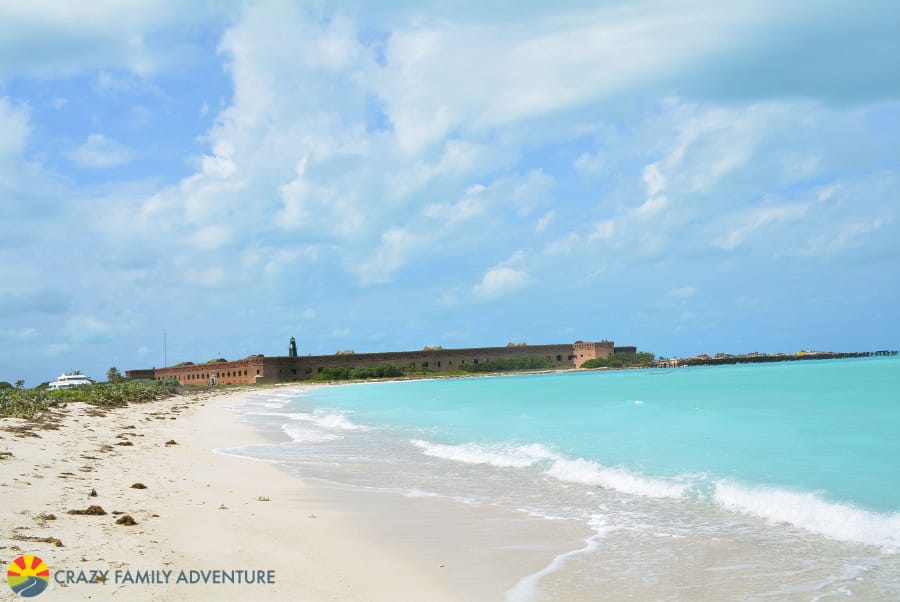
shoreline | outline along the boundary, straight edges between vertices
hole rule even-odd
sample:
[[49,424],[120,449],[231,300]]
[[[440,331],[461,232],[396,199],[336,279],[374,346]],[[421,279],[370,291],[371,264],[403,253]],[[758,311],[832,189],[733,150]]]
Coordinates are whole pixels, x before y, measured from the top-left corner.
[[[50,421],[42,423],[10,418],[0,419],[0,491],[4,501],[0,513],[0,560],[5,567],[20,554],[38,555],[50,567],[52,599],[207,600],[260,598],[290,600],[461,600],[437,566],[428,570],[383,539],[375,539],[359,526],[353,502],[338,508],[333,495],[323,496],[322,488],[285,473],[273,465],[218,453],[213,450],[267,441],[231,409],[261,389],[246,390],[185,395],[107,410],[78,403],[54,411]],[[116,571],[133,575],[137,571],[183,571],[274,570],[274,584],[172,584],[115,582]],[[107,583],[76,582],[65,575],[66,570],[89,579],[107,571]],[[106,515],[71,515],[70,510],[84,511],[93,504],[102,508]],[[126,513],[137,522],[130,526],[115,524]],[[0,599],[15,599],[13,593],[2,586]]]

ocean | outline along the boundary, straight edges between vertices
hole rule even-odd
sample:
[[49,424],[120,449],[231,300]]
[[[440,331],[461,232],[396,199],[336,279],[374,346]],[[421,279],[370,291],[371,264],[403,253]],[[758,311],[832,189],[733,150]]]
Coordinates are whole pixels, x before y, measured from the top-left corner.
[[562,521],[583,528],[584,539],[570,550],[547,559],[545,568],[522,575],[506,591],[507,601],[564,599],[579,591],[585,599],[777,599],[822,600],[850,597],[865,600],[900,600],[900,359],[893,357],[689,368],[565,373],[287,388],[258,392],[242,410],[249,421],[267,431],[274,443],[230,449],[229,453],[278,462],[301,477],[408,497],[443,498],[467,505],[488,506],[542,521]]

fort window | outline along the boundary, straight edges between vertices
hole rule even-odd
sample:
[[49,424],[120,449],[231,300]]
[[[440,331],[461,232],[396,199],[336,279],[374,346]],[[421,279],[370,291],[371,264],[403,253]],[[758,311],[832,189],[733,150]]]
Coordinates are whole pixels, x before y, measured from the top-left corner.
[[317,373],[321,373],[323,369],[322,367],[318,367],[317,369]]
[[441,362],[439,360],[437,363],[437,367],[440,367],[441,366]]
[[473,363],[476,364],[480,363],[479,362],[479,360],[477,359],[473,359]]
[[423,362],[422,365],[423,368],[427,368],[429,365],[429,363],[427,362]]
[[310,374],[312,372],[311,368],[307,367],[305,370],[305,374]]
[[574,355],[570,355],[569,354],[568,359],[571,360],[575,359],[575,356]]
[[562,361],[562,357],[561,355],[557,355],[556,357],[556,361]]
[[256,371],[256,375],[259,375],[260,374],[260,370],[258,368]]

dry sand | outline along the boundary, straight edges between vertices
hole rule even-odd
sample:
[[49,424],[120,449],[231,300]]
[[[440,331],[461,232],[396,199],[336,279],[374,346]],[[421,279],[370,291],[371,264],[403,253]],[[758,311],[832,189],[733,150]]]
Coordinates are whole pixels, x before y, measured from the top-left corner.
[[[500,600],[524,576],[541,570],[556,554],[583,546],[583,529],[556,525],[492,508],[465,506],[447,499],[405,498],[391,492],[354,490],[294,477],[274,464],[221,454],[212,450],[268,441],[233,410],[257,390],[199,394],[109,410],[76,403],[54,413],[49,431],[22,420],[0,418],[0,569],[22,553],[40,556],[51,569],[51,584],[41,600],[192,600],[391,601]],[[274,584],[174,584],[179,571],[206,571],[275,570]],[[66,578],[62,571],[83,572],[106,571],[107,583],[60,585]],[[124,575],[137,576],[139,571],[172,571],[169,584],[124,583]],[[107,515],[70,515],[69,510],[85,510],[91,505],[101,506]],[[18,599],[0,578],[0,600]],[[123,512],[138,522],[129,526],[116,524]]]
[[[0,419],[0,568],[21,554],[37,554],[51,569],[51,586],[39,599],[48,600],[458,600],[444,585],[436,566],[431,575],[355,529],[351,520],[323,502],[304,481],[288,476],[270,464],[212,453],[212,449],[261,441],[258,433],[225,408],[240,403],[243,393],[181,397],[106,411],[82,404],[72,404],[57,413],[58,430],[35,429],[20,419]],[[197,584],[170,585],[114,583],[114,570],[172,570],[171,582],[180,570],[245,569],[275,570],[275,585]],[[60,585],[58,571],[109,571],[106,583]],[[69,515],[68,510],[83,510],[92,504],[104,508],[106,515]],[[120,512],[129,514],[138,524],[129,526],[116,524]],[[2,579],[0,599],[17,599]],[[56,538],[62,545],[36,539]],[[146,489],[131,488],[141,482]]]

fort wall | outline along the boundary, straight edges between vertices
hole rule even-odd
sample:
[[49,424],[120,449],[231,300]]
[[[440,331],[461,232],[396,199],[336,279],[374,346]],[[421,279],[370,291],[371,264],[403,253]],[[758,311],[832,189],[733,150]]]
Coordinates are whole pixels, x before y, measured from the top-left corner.
[[242,384],[296,382],[311,379],[327,368],[343,368],[372,367],[383,363],[440,373],[459,370],[462,365],[475,365],[493,360],[533,357],[545,358],[558,368],[574,368],[595,357],[609,357],[613,352],[613,343],[608,341],[589,343],[579,341],[575,344],[513,345],[498,347],[452,349],[429,349],[418,351],[372,353],[349,353],[319,356],[252,356],[243,360],[197,364],[185,364],[172,367],[126,371],[128,378],[175,378],[182,384]]

